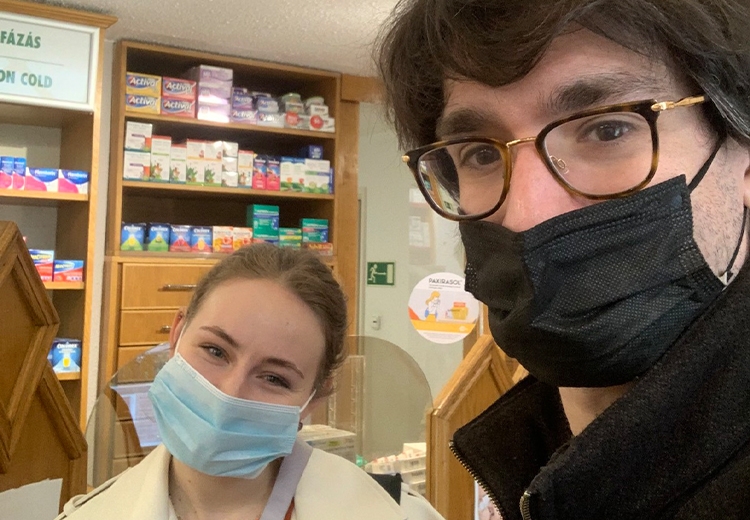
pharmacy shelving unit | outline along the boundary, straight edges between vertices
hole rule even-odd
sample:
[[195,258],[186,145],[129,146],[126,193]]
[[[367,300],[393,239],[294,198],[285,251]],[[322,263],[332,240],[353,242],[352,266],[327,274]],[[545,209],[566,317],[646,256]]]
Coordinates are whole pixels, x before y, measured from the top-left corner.
[[[105,309],[102,334],[106,347],[101,354],[100,383],[104,384],[117,370],[149,348],[168,339],[171,324],[176,310],[187,304],[197,281],[224,255],[179,253],[127,252],[119,251],[122,222],[159,222],[176,224],[245,226],[247,204],[271,204],[280,206],[280,226],[297,228],[300,217],[329,219],[329,238],[334,248],[334,256],[325,258],[344,285],[350,300],[352,316],[356,313],[357,217],[356,160],[358,119],[348,118],[354,130],[345,136],[338,118],[345,111],[340,100],[342,75],[338,73],[211,54],[130,41],[120,41],[117,46],[113,74],[111,157],[105,271]],[[129,181],[123,179],[123,153],[126,123],[130,121],[153,124],[153,134],[171,136],[174,142],[184,139],[223,140],[238,142],[241,149],[273,155],[295,155],[303,145],[320,144],[335,171],[333,194],[314,194]],[[216,122],[131,112],[124,107],[126,71],[176,77],[199,63],[234,69],[234,85],[277,94],[296,91],[304,97],[319,95],[324,97],[332,116],[337,118],[337,132],[333,133]]]
[[[98,178],[100,117],[104,30],[117,20],[113,17],[44,5],[5,0],[0,0],[0,12],[29,16],[99,28],[98,61],[94,107],[92,112],[46,107],[28,104],[6,103],[0,102],[0,125],[10,125],[2,128],[38,127],[57,129],[60,137],[59,156],[55,165],[38,165],[90,172],[89,194],[74,194],[0,190],[0,207],[26,220],[42,207],[54,208],[55,229],[48,234],[56,238],[49,248],[54,248],[57,259],[85,259],[84,282],[78,283],[46,282],[45,286],[61,321],[57,336],[82,340],[81,374],[59,374],[63,388],[82,429],[86,423],[86,401],[88,362],[91,349],[90,336],[93,296],[91,280],[93,276],[96,203]],[[0,147],[11,137],[0,132]],[[0,334],[0,351],[2,351],[2,334]]]

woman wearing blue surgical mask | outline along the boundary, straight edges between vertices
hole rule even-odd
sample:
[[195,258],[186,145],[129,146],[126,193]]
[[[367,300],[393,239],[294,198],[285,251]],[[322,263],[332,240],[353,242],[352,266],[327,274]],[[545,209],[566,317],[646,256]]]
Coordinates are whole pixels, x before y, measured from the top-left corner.
[[332,374],[344,359],[344,337],[347,324],[344,294],[329,269],[312,253],[260,244],[244,248],[217,264],[200,282],[185,313],[176,315],[170,338],[171,358],[155,379],[149,393],[163,443],[139,464],[85,496],[72,499],[59,518],[125,520],[233,520],[403,520],[407,517],[383,489],[362,470],[340,457],[310,448],[296,438],[299,423],[330,393]]

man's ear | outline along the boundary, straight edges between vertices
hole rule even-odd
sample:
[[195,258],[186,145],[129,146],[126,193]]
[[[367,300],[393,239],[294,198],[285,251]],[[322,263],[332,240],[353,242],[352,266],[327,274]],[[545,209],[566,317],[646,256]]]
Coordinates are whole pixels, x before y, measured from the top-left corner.
[[750,208],[750,147],[745,147],[744,152],[747,160],[746,167],[743,185],[743,201],[745,207]]
[[184,308],[180,308],[176,313],[171,327],[169,336],[170,350],[170,358],[174,355],[177,344],[183,329],[185,325],[185,312]]

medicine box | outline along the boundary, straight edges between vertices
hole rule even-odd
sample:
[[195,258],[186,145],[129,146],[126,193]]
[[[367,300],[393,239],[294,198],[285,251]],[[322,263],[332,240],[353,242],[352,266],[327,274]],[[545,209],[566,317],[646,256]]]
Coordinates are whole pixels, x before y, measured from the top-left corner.
[[54,263],[54,250],[49,250],[29,249],[29,252],[37,271],[40,276],[42,281],[49,282],[53,281]]
[[202,226],[193,226],[191,230],[191,251],[197,253],[210,253],[213,251],[212,232],[212,227]]
[[301,248],[302,244],[302,232],[300,228],[279,228],[279,246],[282,247]]
[[184,76],[194,81],[211,83],[212,82],[226,82],[231,83],[233,79],[233,70],[231,69],[205,65],[199,65],[188,70]]
[[211,105],[199,102],[196,115],[197,119],[216,122],[221,122],[225,123],[230,121],[231,106],[227,105]]
[[272,191],[280,191],[280,163],[278,157],[268,157],[266,161],[266,189]]
[[198,96],[197,98],[199,105],[231,106],[232,92],[232,84],[224,82],[199,82],[198,87]]
[[82,282],[84,274],[83,275],[84,261],[82,260],[54,260],[53,275],[53,281],[60,282]]
[[224,141],[206,141],[204,145],[204,158],[208,160],[216,160],[221,161],[224,155]]
[[13,189],[13,170],[15,159],[15,157],[11,156],[2,156],[0,159],[0,189]]
[[248,227],[252,225],[254,236],[257,237],[261,236],[278,237],[279,219],[279,207],[272,205],[264,205],[254,204],[247,207],[247,219]]
[[249,245],[253,243],[253,229],[246,227],[233,227],[233,248],[235,251]]
[[298,437],[312,447],[344,457],[352,462],[356,462],[356,451],[355,446],[356,438],[356,434],[347,431],[335,429],[325,425],[305,425],[298,434]]
[[71,373],[80,372],[81,356],[81,341],[79,340],[60,338],[54,338],[48,358],[49,359],[53,369],[57,373]]
[[222,179],[221,184],[222,187],[234,187],[234,188],[238,187],[238,171],[223,171],[221,175],[222,175]]
[[162,80],[162,89],[161,94],[163,98],[168,98],[176,100],[195,101],[197,94],[197,83],[192,80],[179,78],[163,77]]
[[147,229],[146,250],[154,252],[165,252],[169,251],[170,241],[170,228],[169,224],[157,223],[149,223]]
[[253,164],[253,172],[252,189],[266,190],[267,164],[265,156],[256,155],[254,159]]
[[299,191],[294,189],[294,180],[296,175],[295,162],[300,159],[289,157],[280,157],[280,191]]
[[230,117],[232,122],[238,123],[251,124],[257,124],[258,116],[258,112],[254,110],[237,109],[237,108],[232,107]]
[[167,116],[189,118],[195,118],[196,102],[193,100],[177,99],[161,97],[160,113]]
[[192,230],[191,226],[185,225],[170,225],[170,231],[169,252],[191,252],[191,244]]
[[67,193],[88,194],[89,182],[89,173],[84,171],[72,170],[60,170],[58,180],[58,192],[63,193]]
[[125,94],[125,109],[130,112],[150,114],[159,114],[161,109],[160,96],[155,97],[135,94]]
[[205,173],[204,170],[204,159],[198,159],[188,158],[186,162],[186,183],[194,185],[203,185]]
[[328,242],[328,219],[321,219],[303,218],[300,222],[300,226],[302,229],[302,242]]
[[330,161],[324,160],[304,159],[305,179],[305,187],[304,191],[312,193],[329,193],[327,188],[330,169]]
[[253,165],[255,154],[251,151],[240,150],[238,153],[238,186],[250,188],[252,187],[253,173]]
[[213,186],[217,187],[222,185],[222,160],[209,160],[207,159],[203,161],[204,177],[203,185],[208,186]]
[[25,185],[26,162],[26,158],[15,157],[14,159],[12,179],[12,189],[17,190],[23,190]]
[[172,145],[170,152],[170,183],[186,183],[187,151],[187,147],[184,145]]
[[206,147],[207,141],[190,139],[185,140],[186,152],[186,159],[204,159],[206,156]]
[[280,128],[284,128],[285,124],[285,117],[283,114],[273,113],[265,113],[259,111],[258,113],[256,125],[261,126]]
[[233,227],[229,226],[213,226],[212,230],[213,248],[213,253],[230,253],[234,251],[233,242],[234,239],[233,234]]
[[237,158],[239,153],[239,144],[235,142],[227,141],[220,141],[223,152],[223,157]]
[[152,124],[129,121],[126,124],[125,149],[130,151],[149,152],[151,151],[152,130],[153,128]]
[[142,152],[124,151],[123,174],[123,178],[127,180],[148,180],[150,175],[151,159],[151,154],[147,152]]
[[316,253],[321,256],[325,256],[328,257],[333,256],[333,244],[329,242],[303,242],[302,247],[304,249],[306,249]]
[[41,168],[27,168],[25,177],[24,190],[29,191],[35,191],[58,192],[58,181],[60,174],[59,169]]
[[266,96],[255,96],[255,109],[260,113],[275,114],[279,114],[279,106],[278,102],[275,98]]
[[238,159],[235,155],[235,157],[224,157],[222,160],[222,172],[234,172],[235,176],[238,171]]
[[136,73],[132,72],[126,72],[126,93],[131,94],[158,97],[161,95],[162,87],[162,77],[160,76]]
[[253,96],[244,88],[236,87],[232,89],[232,96],[231,100],[232,108],[241,111],[255,111],[255,106]]
[[151,158],[149,180],[153,182],[170,182],[170,155],[159,155],[152,153]]
[[120,251],[143,251],[144,249],[145,241],[146,223],[122,223],[121,228]]
[[319,145],[307,145],[301,149],[299,153],[300,157],[308,159],[321,160],[323,159],[323,147]]

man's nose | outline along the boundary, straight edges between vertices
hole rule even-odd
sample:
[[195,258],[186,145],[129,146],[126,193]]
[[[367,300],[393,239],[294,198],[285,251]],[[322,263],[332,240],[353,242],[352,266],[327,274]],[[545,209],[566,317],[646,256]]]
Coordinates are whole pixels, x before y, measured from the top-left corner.
[[513,148],[511,154],[512,166],[509,189],[500,212],[487,218],[515,232],[525,231],[551,218],[587,205],[568,192],[553,176],[532,143],[523,143]]

